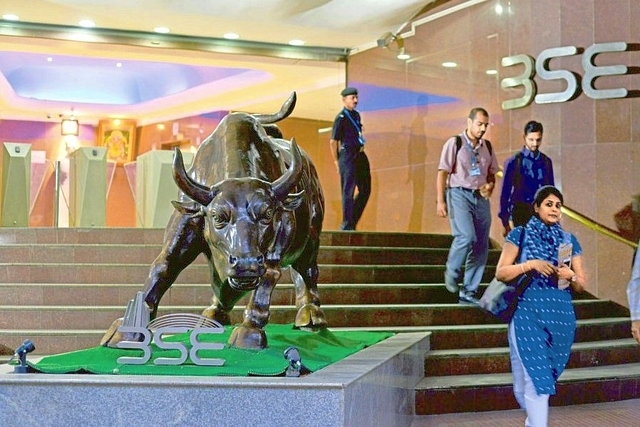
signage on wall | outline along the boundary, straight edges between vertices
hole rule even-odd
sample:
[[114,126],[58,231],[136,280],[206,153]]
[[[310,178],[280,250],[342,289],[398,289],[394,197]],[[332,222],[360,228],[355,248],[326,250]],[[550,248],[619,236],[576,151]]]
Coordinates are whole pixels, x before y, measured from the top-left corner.
[[[504,89],[523,87],[525,93],[520,97],[502,102],[502,110],[508,110],[526,107],[533,102],[539,104],[560,103],[575,99],[583,93],[590,98],[597,100],[623,98],[640,96],[640,91],[623,88],[597,89],[594,84],[597,79],[602,77],[624,75],[637,73],[639,68],[620,65],[599,66],[594,63],[597,55],[604,53],[640,50],[640,45],[620,42],[594,44],[586,49],[573,46],[569,46],[545,49],[535,58],[525,54],[504,57],[501,62],[502,67],[512,67],[520,64],[524,66],[524,70],[520,75],[502,79],[500,86]],[[551,70],[548,65],[552,59],[571,56],[582,54],[582,76],[572,71],[563,69]],[[536,84],[534,80],[536,76],[544,81],[561,80],[566,83],[566,89],[560,92],[538,93]]]

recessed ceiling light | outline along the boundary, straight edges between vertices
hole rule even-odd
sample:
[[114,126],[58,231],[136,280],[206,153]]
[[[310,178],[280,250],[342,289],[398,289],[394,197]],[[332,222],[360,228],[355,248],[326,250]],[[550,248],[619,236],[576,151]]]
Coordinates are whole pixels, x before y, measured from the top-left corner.
[[493,69],[488,69],[490,70],[486,70],[486,74],[491,75],[495,75],[497,74],[497,70]]
[[91,20],[85,19],[81,20],[78,24],[80,27],[87,28],[91,28],[95,27],[95,22]]
[[3,14],[2,17],[2,19],[12,21],[17,21],[20,19],[18,15],[12,14]]
[[53,60],[53,57],[47,57],[47,61],[50,62],[54,61]]
[[226,33],[222,36],[226,39],[235,40],[240,38],[239,34],[235,33]]
[[154,28],[154,32],[159,33],[165,34],[170,33],[170,29],[167,27],[159,26]]
[[295,39],[289,41],[289,44],[295,46],[302,46],[306,43],[303,40]]
[[453,62],[444,62],[443,61],[442,66],[448,68],[452,68],[457,67],[457,63]]
[[117,68],[122,68],[123,66],[124,65],[120,62],[117,62],[116,65]]

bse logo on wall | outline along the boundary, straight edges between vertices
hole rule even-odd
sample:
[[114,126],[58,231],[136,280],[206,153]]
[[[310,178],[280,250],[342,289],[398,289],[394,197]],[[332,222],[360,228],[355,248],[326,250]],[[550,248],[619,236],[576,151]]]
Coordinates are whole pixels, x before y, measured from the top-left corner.
[[[616,52],[635,51],[640,50],[640,44],[630,44],[623,42],[606,43],[594,44],[586,49],[573,46],[569,46],[545,49],[535,58],[525,54],[504,57],[500,63],[504,67],[524,66],[524,71],[517,76],[501,79],[501,85],[502,89],[520,88],[524,89],[524,94],[520,97],[502,102],[502,110],[508,110],[526,107],[533,102],[539,104],[560,103],[575,99],[583,93],[590,98],[598,100],[635,97],[640,96],[640,91],[620,88],[597,89],[595,85],[596,79],[639,73],[639,67],[628,67],[624,65],[596,65],[596,57],[601,54]],[[552,59],[572,56],[582,54],[582,75],[572,71],[563,69],[550,69],[550,63]],[[560,92],[544,93],[538,93],[536,84],[534,80],[535,76],[544,81],[561,80],[566,84],[566,89]]]

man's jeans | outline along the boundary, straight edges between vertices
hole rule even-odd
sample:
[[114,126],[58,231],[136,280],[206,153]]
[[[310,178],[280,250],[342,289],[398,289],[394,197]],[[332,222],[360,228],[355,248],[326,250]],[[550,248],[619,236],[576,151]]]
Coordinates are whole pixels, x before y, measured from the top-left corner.
[[459,283],[463,264],[465,268],[462,293],[472,294],[476,292],[482,279],[488,256],[489,233],[491,224],[491,216],[490,201],[481,196],[478,191],[457,187],[447,189],[447,207],[453,238],[446,266],[448,276]]

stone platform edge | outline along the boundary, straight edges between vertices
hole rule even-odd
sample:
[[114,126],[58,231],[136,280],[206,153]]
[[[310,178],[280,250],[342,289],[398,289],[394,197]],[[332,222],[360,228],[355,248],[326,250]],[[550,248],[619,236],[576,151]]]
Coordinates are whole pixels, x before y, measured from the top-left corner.
[[216,425],[252,426],[273,425],[336,426],[370,425],[410,426],[415,412],[415,386],[424,376],[424,357],[430,348],[430,332],[414,332],[397,334],[314,373],[299,378],[281,377],[211,377],[125,376],[78,374],[15,374],[11,365],[0,365],[0,425],[7,427],[30,425],[47,426],[73,425],[94,426]]

